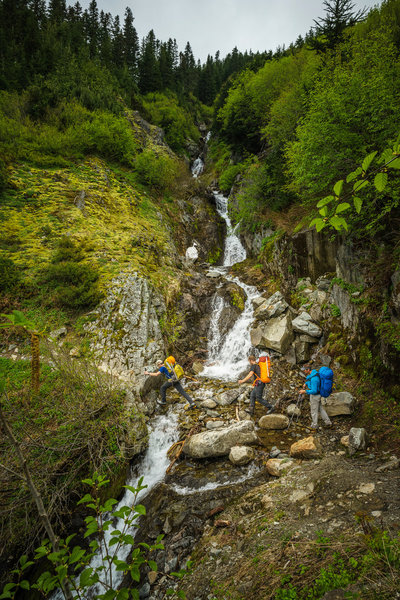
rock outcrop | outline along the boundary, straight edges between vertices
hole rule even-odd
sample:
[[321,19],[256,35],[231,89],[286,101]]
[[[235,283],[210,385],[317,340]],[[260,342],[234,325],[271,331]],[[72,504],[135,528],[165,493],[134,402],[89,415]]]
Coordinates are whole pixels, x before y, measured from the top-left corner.
[[255,432],[254,423],[251,421],[242,421],[229,426],[213,431],[208,431],[193,435],[186,442],[182,450],[186,455],[197,459],[229,455],[230,451],[233,446],[250,444],[258,442],[258,438]]

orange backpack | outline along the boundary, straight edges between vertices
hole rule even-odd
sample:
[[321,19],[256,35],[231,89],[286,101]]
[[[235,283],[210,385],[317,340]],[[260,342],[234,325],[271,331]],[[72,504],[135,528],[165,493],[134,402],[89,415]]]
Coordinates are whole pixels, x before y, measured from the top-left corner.
[[260,368],[260,375],[259,379],[258,376],[255,381],[260,380],[264,383],[269,383],[271,380],[271,374],[270,370],[271,366],[271,361],[269,356],[260,356],[259,359],[258,363]]

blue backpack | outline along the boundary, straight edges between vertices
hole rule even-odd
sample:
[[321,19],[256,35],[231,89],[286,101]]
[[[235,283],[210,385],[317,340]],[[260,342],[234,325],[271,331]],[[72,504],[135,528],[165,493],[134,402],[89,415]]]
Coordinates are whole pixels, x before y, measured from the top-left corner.
[[322,397],[326,398],[332,393],[333,383],[333,372],[331,368],[324,366],[322,366],[319,370],[318,374],[320,382],[320,388],[319,392]]

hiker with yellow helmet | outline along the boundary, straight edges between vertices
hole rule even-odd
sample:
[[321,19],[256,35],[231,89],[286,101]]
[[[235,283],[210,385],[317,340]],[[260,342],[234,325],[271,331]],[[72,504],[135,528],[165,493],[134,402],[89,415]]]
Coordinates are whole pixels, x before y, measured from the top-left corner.
[[156,365],[158,369],[156,372],[151,372],[145,371],[144,374],[155,377],[162,375],[166,376],[167,381],[161,386],[160,391],[161,399],[156,401],[161,405],[166,405],[166,393],[167,389],[173,386],[189,403],[189,409],[197,408],[195,403],[193,400],[185,390],[179,380],[184,376],[184,372],[181,366],[177,364],[175,359],[173,356],[169,356],[165,361],[159,360],[156,361]]
[[270,360],[269,356],[265,357],[261,357],[258,361],[254,355],[250,355],[248,358],[251,368],[251,370],[245,378],[238,381],[239,384],[244,383],[253,377],[255,377],[253,384],[253,388],[250,395],[250,405],[246,412],[253,416],[254,412],[256,399],[261,404],[268,408],[267,415],[274,411],[273,407],[267,400],[263,399],[263,394],[266,383],[270,381]]

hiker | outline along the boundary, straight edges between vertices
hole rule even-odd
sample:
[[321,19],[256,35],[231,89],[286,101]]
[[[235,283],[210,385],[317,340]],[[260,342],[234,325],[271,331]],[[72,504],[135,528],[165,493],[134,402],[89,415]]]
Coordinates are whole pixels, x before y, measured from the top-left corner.
[[[245,383],[254,376],[255,378],[250,396],[250,402],[249,409],[244,409],[248,414],[253,415],[254,413],[256,399],[261,404],[268,408],[267,414],[272,413],[274,409],[272,405],[268,403],[268,401],[263,398],[263,394],[266,383],[266,381],[262,381],[261,368],[259,363],[254,355],[249,355],[248,360],[251,366],[251,369],[247,376],[243,379],[238,381],[239,384]],[[267,372],[269,369],[269,357],[265,357],[265,363],[267,366]],[[269,380],[269,373],[267,379]]]
[[332,423],[321,402],[320,388],[321,382],[320,375],[316,369],[311,369],[311,365],[305,365],[303,369],[304,373],[307,375],[305,383],[299,394],[309,394],[311,418],[312,422],[311,429],[318,431],[318,415],[320,414],[322,419],[324,422],[326,427],[331,427]]
[[157,360],[156,365],[159,371],[153,372],[144,371],[145,375],[156,377],[162,374],[168,379],[161,387],[160,390],[161,399],[156,402],[161,405],[166,405],[166,391],[168,388],[173,386],[189,403],[189,409],[197,408],[195,403],[191,397],[186,393],[175,372],[174,366],[176,363],[175,358],[171,356],[163,362],[162,360]]

